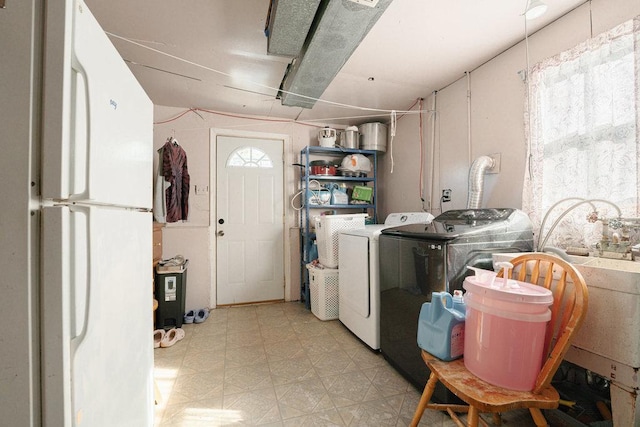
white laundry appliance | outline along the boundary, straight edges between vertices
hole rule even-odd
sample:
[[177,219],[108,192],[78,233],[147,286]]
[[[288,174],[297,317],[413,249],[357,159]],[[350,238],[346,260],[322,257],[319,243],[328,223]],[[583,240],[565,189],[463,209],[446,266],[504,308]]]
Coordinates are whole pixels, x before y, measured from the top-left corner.
[[4,203],[0,213],[0,259],[4,260],[0,290],[3,300],[0,322],[4,327],[0,339],[0,424],[4,426],[152,426],[154,413],[153,360],[152,232],[153,104],[82,0],[8,1],[0,11],[0,91],[4,107],[0,119],[0,178]]
[[376,351],[380,348],[380,301],[378,239],[382,231],[386,228],[409,224],[423,223],[428,224],[434,219],[433,215],[425,212],[410,212],[406,213],[393,213],[388,215],[384,224],[367,225],[364,229],[344,230],[339,236],[339,320],[366,344]]

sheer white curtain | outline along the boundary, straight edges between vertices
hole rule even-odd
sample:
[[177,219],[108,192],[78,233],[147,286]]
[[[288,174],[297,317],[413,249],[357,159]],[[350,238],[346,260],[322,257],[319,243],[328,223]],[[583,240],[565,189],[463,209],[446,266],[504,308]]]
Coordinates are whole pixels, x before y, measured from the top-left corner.
[[[640,16],[581,44],[533,66],[529,73],[528,106],[530,111],[525,113],[525,128],[529,143],[529,151],[523,196],[523,208],[530,216],[537,232],[543,217],[550,207],[560,200],[573,197],[605,199],[619,205],[624,216],[638,217],[639,184],[640,108]],[[569,215],[557,228],[546,245],[563,247],[576,246],[589,246],[598,240],[600,224],[588,224],[584,216],[593,209],[586,205]],[[600,216],[615,217],[617,212],[605,203],[595,203]],[[552,222],[564,210],[577,201],[573,200],[558,205],[558,214],[550,214],[548,221]]]

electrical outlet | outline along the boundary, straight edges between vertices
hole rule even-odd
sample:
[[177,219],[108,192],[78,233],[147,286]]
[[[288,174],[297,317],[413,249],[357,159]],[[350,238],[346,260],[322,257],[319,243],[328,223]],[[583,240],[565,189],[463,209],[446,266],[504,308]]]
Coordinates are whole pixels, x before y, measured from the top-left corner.
[[195,185],[195,194],[198,195],[204,195],[208,194],[209,190],[209,189],[208,185]]
[[501,165],[501,153],[496,153],[488,155],[493,159],[494,164],[492,168],[488,169],[487,169],[486,173],[489,174],[496,174],[500,173]]
[[451,194],[452,190],[450,189],[446,189],[442,190],[442,202],[450,202],[451,200]]

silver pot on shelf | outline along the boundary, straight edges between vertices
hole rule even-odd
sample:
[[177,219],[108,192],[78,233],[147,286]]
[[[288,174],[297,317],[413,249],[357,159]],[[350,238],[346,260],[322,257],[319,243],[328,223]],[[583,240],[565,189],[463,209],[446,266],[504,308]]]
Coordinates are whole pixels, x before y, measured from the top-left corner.
[[360,148],[366,150],[373,150],[384,153],[387,149],[387,127],[385,124],[376,122],[362,124],[358,128],[360,135]]
[[357,126],[350,126],[345,129],[341,134],[340,146],[346,149],[359,149],[359,143],[360,135]]

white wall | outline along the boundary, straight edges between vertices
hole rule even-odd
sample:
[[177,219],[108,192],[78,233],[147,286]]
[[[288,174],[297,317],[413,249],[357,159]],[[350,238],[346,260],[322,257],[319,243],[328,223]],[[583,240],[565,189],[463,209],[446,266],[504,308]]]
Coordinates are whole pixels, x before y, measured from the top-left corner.
[[[527,68],[525,43],[521,42],[470,73],[437,92],[436,99],[435,180],[434,203],[430,210],[435,216],[440,212],[439,199],[442,189],[452,189],[452,201],[443,205],[443,210],[466,208],[468,187],[468,172],[471,162],[479,156],[501,153],[501,170],[499,174],[485,174],[483,207],[521,207],[526,155],[524,121],[526,85],[517,73]],[[572,47],[591,37],[591,22],[596,35],[640,14],[640,0],[594,0],[583,5],[529,37],[529,61],[531,65]],[[406,116],[399,122],[394,151],[395,166],[393,175],[389,173],[390,163],[389,153],[381,158],[381,169],[380,218],[394,211],[420,209],[416,188],[419,174],[418,149],[416,142],[418,135],[417,116]],[[432,122],[427,119],[424,131],[424,139],[428,155],[424,177],[425,187],[430,188]],[[470,87],[471,101],[471,142],[468,144],[467,105],[467,83]],[[425,98],[425,108],[431,109],[433,94],[422,94]]]
[[[422,207],[419,178],[420,158],[419,116],[415,114],[406,114],[398,120],[396,133],[397,137],[387,147],[386,153],[378,155],[378,206],[379,212],[378,216],[379,222],[384,222],[386,214],[380,216],[380,212],[396,212],[398,206],[402,206],[402,211],[421,211]],[[393,172],[391,172],[391,159],[393,155]],[[423,122],[429,118],[425,113],[423,117]]]
[[[526,85],[517,73],[526,68],[525,43],[521,42],[483,65],[436,93],[436,145],[432,147],[433,114],[423,114],[424,169],[423,174],[424,192],[419,192],[420,160],[419,115],[406,115],[399,120],[393,147],[394,170],[391,174],[391,150],[379,157],[379,219],[383,220],[390,212],[422,210],[421,196],[425,198],[425,208],[435,215],[440,213],[440,197],[442,189],[452,189],[452,201],[443,205],[442,210],[465,208],[467,202],[468,172],[471,162],[480,155],[501,153],[501,173],[485,176],[483,207],[521,207],[526,152],[524,130],[524,109]],[[316,141],[317,128],[298,124],[267,122],[214,115],[204,112],[190,112],[176,120],[155,126],[154,143],[157,149],[172,135],[178,139],[188,154],[191,183],[191,212],[189,222],[164,228],[164,258],[180,253],[190,259],[186,308],[197,308],[211,305],[215,301],[210,278],[215,277],[215,265],[209,263],[210,240],[209,217],[209,195],[194,195],[194,185],[207,185],[209,181],[209,132],[211,128],[242,130],[290,135],[291,147],[286,156],[297,161],[300,148]],[[592,0],[529,37],[530,65],[590,38],[592,22],[594,35],[640,14],[640,0]],[[155,106],[155,122],[167,121],[186,110],[178,108]],[[285,195],[289,197],[296,192],[298,175],[296,169],[285,184]],[[468,143],[467,106],[467,84],[471,95],[471,144]],[[297,215],[287,206],[288,228],[297,225]],[[424,97],[424,109],[432,109],[433,94],[415,94]],[[288,288],[285,298],[294,300],[299,297],[295,286]],[[432,168],[434,173],[434,196],[430,197]],[[296,264],[287,272],[289,280],[297,271]]]

